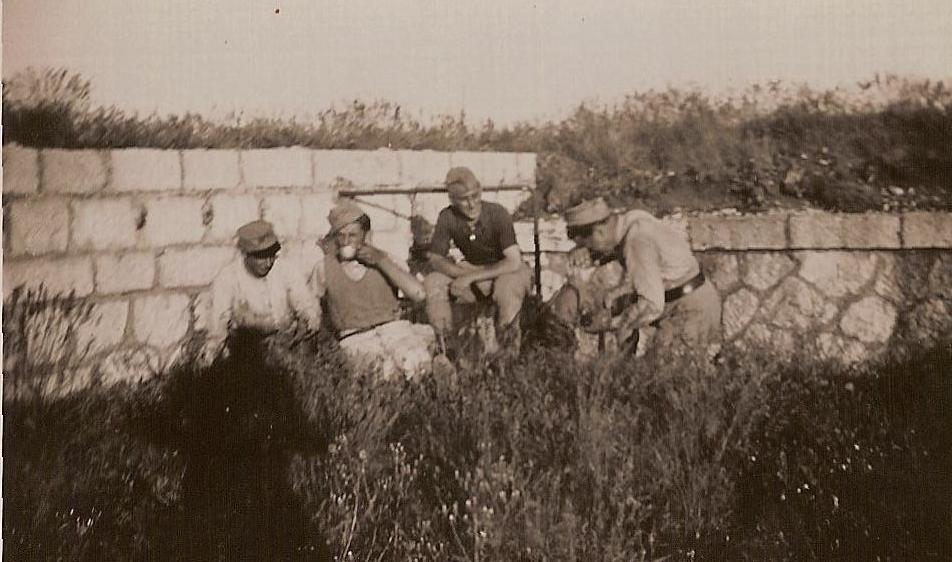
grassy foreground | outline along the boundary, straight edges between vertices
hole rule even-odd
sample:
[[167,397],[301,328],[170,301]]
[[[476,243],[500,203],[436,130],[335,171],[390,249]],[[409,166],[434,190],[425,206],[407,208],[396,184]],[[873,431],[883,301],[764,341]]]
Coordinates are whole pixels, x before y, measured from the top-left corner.
[[844,372],[804,362],[787,368],[757,358],[734,356],[718,366],[600,362],[581,364],[551,349],[530,351],[513,363],[472,366],[453,378],[383,383],[347,372],[332,340],[292,349],[279,337],[262,342],[250,339],[240,360],[220,362],[205,372],[182,367],[140,386],[86,391],[55,400],[21,399],[4,403],[4,554],[6,560],[264,560],[268,559],[411,560],[940,560],[952,557],[952,431],[952,349],[947,344],[865,372]]

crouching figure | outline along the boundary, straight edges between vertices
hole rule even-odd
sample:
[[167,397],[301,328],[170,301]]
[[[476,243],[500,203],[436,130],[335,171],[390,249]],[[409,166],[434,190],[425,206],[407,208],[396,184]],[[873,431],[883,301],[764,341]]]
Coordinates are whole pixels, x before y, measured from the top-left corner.
[[376,366],[382,378],[388,379],[398,374],[411,378],[431,369],[435,340],[433,329],[429,325],[414,324],[401,318],[398,290],[415,303],[426,300],[423,285],[410,273],[399,265],[386,253],[367,242],[371,226],[370,218],[352,201],[344,199],[328,213],[331,230],[323,245],[324,255],[317,265],[316,275],[325,292],[327,311],[343,350],[358,368]]
[[565,323],[573,326],[582,325],[592,332],[613,332],[620,349],[633,352],[638,348],[639,334],[652,335],[646,346],[654,352],[673,354],[696,353],[709,356],[715,352],[720,341],[721,300],[714,286],[706,280],[688,242],[673,229],[645,211],[633,210],[618,214],[612,213],[604,200],[598,197],[565,211],[568,235],[578,246],[570,255],[570,270],[587,270],[588,275],[570,275],[569,283],[555,295],[549,304],[550,310]]
[[209,363],[222,353],[232,351],[227,347],[229,333],[237,329],[244,328],[263,335],[270,335],[283,330],[292,330],[310,336],[319,331],[321,320],[321,309],[319,300],[307,286],[307,278],[291,261],[279,259],[281,246],[270,222],[258,220],[244,225],[237,230],[237,243],[240,254],[217,273],[211,288],[211,315],[208,322],[206,343],[199,358],[201,363]]

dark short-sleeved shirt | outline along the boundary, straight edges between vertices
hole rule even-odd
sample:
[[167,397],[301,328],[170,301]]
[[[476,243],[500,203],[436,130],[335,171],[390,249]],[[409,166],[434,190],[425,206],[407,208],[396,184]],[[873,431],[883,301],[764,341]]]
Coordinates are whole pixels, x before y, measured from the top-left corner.
[[[438,217],[430,247],[431,252],[443,256],[448,254],[451,239],[462,253],[466,261],[475,265],[492,265],[504,259],[503,251],[517,243],[513,222],[509,213],[503,206],[493,202],[483,201],[479,217],[473,230],[470,229],[467,219],[450,206],[442,210]],[[475,234],[475,240],[471,240],[473,234]]]

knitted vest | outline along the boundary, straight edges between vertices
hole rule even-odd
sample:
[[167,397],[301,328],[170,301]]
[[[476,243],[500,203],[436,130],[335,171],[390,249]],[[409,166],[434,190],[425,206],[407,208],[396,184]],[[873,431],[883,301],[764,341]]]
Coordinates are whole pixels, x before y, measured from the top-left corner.
[[333,324],[338,331],[367,329],[376,325],[399,319],[399,303],[390,284],[379,270],[373,267],[368,267],[364,275],[358,282],[347,276],[335,256],[327,254],[324,261],[327,302]]

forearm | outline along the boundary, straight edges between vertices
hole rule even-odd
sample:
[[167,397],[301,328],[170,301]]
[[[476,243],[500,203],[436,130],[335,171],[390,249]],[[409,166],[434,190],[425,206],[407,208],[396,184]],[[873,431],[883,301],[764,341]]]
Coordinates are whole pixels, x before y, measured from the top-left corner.
[[473,282],[477,282],[495,279],[500,276],[517,272],[521,266],[520,260],[507,257],[499,262],[490,266],[486,266],[475,270],[466,272],[466,274]]
[[657,303],[651,301],[646,299],[640,299],[625,310],[615,323],[615,328],[623,332],[636,330],[648,325],[658,318],[663,313],[663,307],[659,307]]
[[426,294],[423,285],[409,272],[405,270],[398,264],[388,257],[385,257],[378,265],[379,268],[390,281],[398,288],[402,291],[405,296],[415,302],[423,302],[426,298]]
[[473,269],[466,268],[457,264],[448,258],[439,254],[429,253],[429,262],[432,268],[436,271],[454,279],[473,272]]

